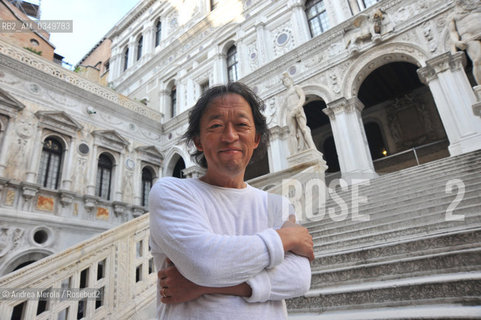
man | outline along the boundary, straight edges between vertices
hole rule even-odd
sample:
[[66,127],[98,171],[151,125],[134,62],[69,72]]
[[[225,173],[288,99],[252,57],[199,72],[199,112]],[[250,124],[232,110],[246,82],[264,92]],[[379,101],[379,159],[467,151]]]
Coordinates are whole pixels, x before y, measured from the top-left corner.
[[[227,85],[210,88],[197,102],[190,114],[186,139],[194,144],[197,150],[193,155],[199,164],[207,169],[206,174],[198,179],[161,178],[153,187],[150,194],[151,249],[159,276],[158,291],[158,319],[276,319],[287,319],[284,299],[304,294],[310,286],[310,260],[314,259],[312,238],[307,229],[286,220],[294,214],[291,206],[285,206],[285,199],[254,188],[244,182],[244,173],[255,149],[268,138],[268,131],[264,116],[260,112],[262,104],[252,91],[240,83],[231,83]],[[289,212],[283,213],[285,207],[289,207]]]

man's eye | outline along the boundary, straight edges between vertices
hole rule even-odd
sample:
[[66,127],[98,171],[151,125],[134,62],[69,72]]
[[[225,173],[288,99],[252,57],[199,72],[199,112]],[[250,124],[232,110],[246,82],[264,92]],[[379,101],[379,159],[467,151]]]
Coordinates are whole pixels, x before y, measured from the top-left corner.
[[209,127],[213,129],[216,128],[221,127],[221,125],[219,124],[214,124]]

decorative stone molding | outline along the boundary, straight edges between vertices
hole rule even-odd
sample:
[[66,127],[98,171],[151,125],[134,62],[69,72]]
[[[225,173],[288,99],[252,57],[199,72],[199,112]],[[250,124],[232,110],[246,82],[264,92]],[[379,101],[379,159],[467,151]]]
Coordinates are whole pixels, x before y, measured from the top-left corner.
[[466,63],[466,58],[464,52],[457,52],[454,54],[449,53],[451,52],[447,52],[426,61],[426,66],[417,70],[418,74],[422,82],[427,85],[434,79],[437,78],[437,75],[448,70],[453,71],[459,70],[463,70]]
[[334,120],[336,115],[342,112],[352,112],[356,110],[360,112],[364,109],[364,105],[362,103],[357,97],[350,98],[352,99],[341,98],[333,101],[329,103],[327,107],[322,110],[326,115],[328,115],[331,120]]
[[98,198],[96,196],[88,195],[84,195],[84,207],[87,211],[92,212],[92,210],[95,206],[96,208]]
[[60,202],[64,208],[72,204],[73,200],[75,196],[75,193],[64,190],[60,190]]
[[113,130],[96,130],[91,133],[95,140],[95,144],[96,144],[105,148],[119,152],[123,152],[121,151],[130,144],[128,140],[122,137],[117,131]]
[[142,215],[147,212],[146,208],[141,206],[135,205],[133,205],[132,208],[132,214],[134,218],[136,218]]
[[117,217],[123,216],[126,212],[128,205],[127,203],[116,201],[114,201],[113,204],[113,208],[114,212]]
[[12,117],[25,108],[25,105],[13,97],[13,96],[1,89],[0,90],[0,113],[4,114],[10,117]]
[[132,100],[116,92],[111,89],[90,81],[56,64],[34,54],[28,51],[9,44],[1,40],[0,41],[0,56],[3,55],[15,60],[23,64],[47,74],[60,80],[73,85],[88,92],[128,109],[153,120],[160,121],[161,117],[160,113],[138,102]]
[[34,114],[39,120],[39,126],[55,131],[67,134],[71,136],[75,136],[76,132],[80,131],[83,127],[79,122],[75,120],[65,112],[49,111],[39,111]]
[[157,147],[153,146],[141,146],[134,149],[138,152],[140,159],[146,162],[148,162],[157,166],[161,165],[164,158],[162,154]]

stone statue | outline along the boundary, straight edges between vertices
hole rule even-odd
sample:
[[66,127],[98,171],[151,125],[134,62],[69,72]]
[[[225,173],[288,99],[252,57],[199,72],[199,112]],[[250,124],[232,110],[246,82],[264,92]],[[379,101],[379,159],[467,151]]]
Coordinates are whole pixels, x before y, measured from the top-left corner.
[[451,40],[454,46],[453,51],[457,48],[461,50],[466,50],[467,54],[473,63],[473,73],[476,84],[481,85],[481,6],[479,0],[456,0],[454,12],[450,19],[448,26]]
[[311,149],[317,149],[312,138],[310,129],[307,125],[306,116],[304,112],[303,106],[306,100],[304,91],[298,86],[294,86],[293,81],[287,73],[283,73],[282,81],[287,90],[285,105],[287,118],[287,123],[289,130],[289,138],[288,143],[290,154],[292,155],[304,150]]

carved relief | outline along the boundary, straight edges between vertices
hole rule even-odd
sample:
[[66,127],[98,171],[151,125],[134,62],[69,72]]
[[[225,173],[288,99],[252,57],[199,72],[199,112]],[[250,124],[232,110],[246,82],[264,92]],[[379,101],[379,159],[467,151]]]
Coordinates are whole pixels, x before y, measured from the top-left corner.
[[20,228],[15,228],[2,226],[0,229],[0,258],[4,257],[8,253],[14,250],[18,246],[20,245],[23,239],[24,234],[24,230]]
[[258,63],[259,59],[258,58],[258,54],[256,44],[255,42],[248,46],[248,58],[250,69],[250,71],[253,71],[258,68]]
[[15,199],[16,194],[16,190],[12,189],[7,189],[7,191],[5,201],[5,205],[8,206],[13,206]]
[[274,52],[275,56],[279,56],[284,54],[291,50],[293,47],[294,49],[295,44],[292,32],[290,27],[286,26],[276,30],[273,32],[274,36],[273,38],[274,46],[273,44]]
[[266,117],[267,124],[269,128],[278,124],[276,102],[276,97],[273,97],[266,101],[266,107],[264,112],[264,116]]

